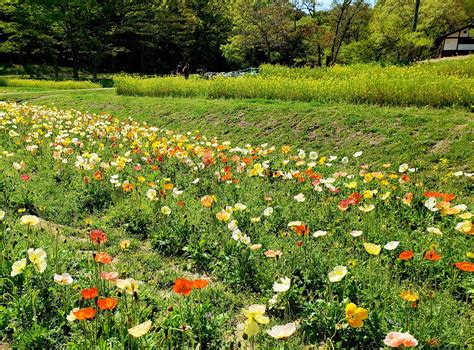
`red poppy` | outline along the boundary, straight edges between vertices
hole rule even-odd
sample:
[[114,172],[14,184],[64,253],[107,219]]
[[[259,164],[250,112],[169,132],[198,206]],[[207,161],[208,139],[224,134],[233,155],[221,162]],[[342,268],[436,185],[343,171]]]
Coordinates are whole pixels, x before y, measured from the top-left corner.
[[81,294],[84,300],[87,300],[92,299],[98,296],[98,289],[97,287],[93,287],[91,288],[82,290]]
[[401,252],[399,256],[400,259],[403,260],[408,260],[412,259],[414,255],[413,251],[409,250],[408,250]]
[[107,237],[103,230],[97,229],[95,229],[90,232],[90,237],[93,243],[103,244],[104,243],[107,241]]
[[200,289],[208,286],[208,281],[203,279],[199,279],[192,281],[192,288],[195,288]]
[[350,203],[349,200],[345,199],[343,200],[342,200],[338,203],[339,209],[343,210],[343,211],[347,210],[348,207]]
[[102,252],[98,253],[94,253],[94,260],[97,262],[104,264],[108,264],[112,262],[113,258],[112,256],[105,252]]
[[431,261],[439,261],[441,258],[442,257],[433,250],[429,250],[424,256],[425,259]]
[[410,179],[409,175],[405,174],[403,174],[402,176],[401,174],[400,180],[401,178],[401,182],[409,182],[410,180]]
[[362,195],[356,192],[352,192],[347,198],[349,204],[356,205],[362,200]]
[[92,307],[88,307],[86,308],[80,309],[76,311],[73,311],[73,313],[76,318],[76,319],[81,320],[93,319],[94,318],[96,313],[96,309]]
[[303,245],[303,242],[301,241],[297,241],[296,244],[299,248],[300,247]]
[[454,265],[460,270],[468,272],[474,272],[474,263],[468,262],[458,262]]
[[113,310],[117,305],[118,301],[116,298],[112,298],[108,297],[109,298],[100,298],[97,300],[97,304],[100,309],[103,310]]
[[27,181],[30,180],[30,176],[26,174],[22,174],[20,177],[23,181]]
[[175,280],[175,283],[173,287],[173,291],[178,294],[183,294],[181,295],[188,296],[191,292],[193,287],[192,282],[184,278],[179,278]]

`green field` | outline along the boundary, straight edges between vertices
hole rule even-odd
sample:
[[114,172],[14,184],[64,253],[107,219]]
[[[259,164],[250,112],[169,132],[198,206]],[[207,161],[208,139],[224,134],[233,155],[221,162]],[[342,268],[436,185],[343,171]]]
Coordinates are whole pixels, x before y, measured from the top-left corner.
[[[0,327],[6,348],[97,348],[101,349],[224,348],[296,349],[388,348],[390,332],[410,332],[407,348],[415,337],[419,348],[469,348],[474,346],[471,329],[474,252],[472,248],[472,190],[474,119],[469,106],[403,106],[327,101],[295,101],[268,99],[127,96],[118,94],[112,89],[64,89],[0,86],[0,110],[0,226],[1,238]],[[290,330],[278,339],[271,327],[287,324]],[[271,67],[273,76],[295,74],[280,67]],[[117,272],[118,282],[105,281],[103,272]],[[462,81],[466,70],[451,73]],[[71,273],[73,282],[57,275]],[[449,66],[439,66],[438,74]],[[105,308],[105,299],[113,305]]]

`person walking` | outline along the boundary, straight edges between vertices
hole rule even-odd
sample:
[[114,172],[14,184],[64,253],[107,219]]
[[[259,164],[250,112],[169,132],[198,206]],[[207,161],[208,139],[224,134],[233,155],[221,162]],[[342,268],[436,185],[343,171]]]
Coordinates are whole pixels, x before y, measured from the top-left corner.
[[188,79],[189,77],[189,65],[190,64],[186,63],[182,70],[183,76],[184,74],[185,79]]
[[180,76],[182,72],[183,67],[182,64],[183,63],[179,63],[176,70],[176,76]]

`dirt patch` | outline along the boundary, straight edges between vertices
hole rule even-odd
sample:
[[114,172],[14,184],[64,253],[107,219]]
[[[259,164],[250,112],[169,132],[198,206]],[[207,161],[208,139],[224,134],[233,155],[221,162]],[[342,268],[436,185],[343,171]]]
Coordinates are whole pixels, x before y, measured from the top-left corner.
[[450,141],[448,140],[441,140],[437,142],[431,147],[431,152],[435,154],[444,154],[448,152],[450,144]]

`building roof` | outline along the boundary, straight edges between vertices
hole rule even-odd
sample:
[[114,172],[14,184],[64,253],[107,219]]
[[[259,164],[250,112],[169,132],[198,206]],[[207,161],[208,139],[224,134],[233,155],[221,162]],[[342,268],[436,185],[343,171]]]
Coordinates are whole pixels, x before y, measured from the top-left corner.
[[474,22],[471,22],[465,26],[452,31],[447,33],[440,36],[435,39],[435,42],[437,42],[445,37],[450,35],[467,28],[474,28]]

